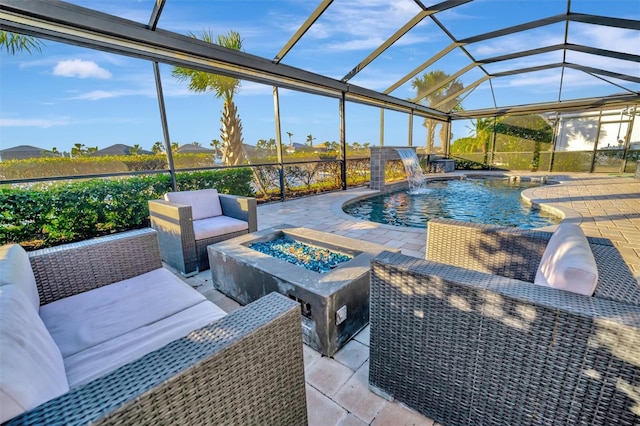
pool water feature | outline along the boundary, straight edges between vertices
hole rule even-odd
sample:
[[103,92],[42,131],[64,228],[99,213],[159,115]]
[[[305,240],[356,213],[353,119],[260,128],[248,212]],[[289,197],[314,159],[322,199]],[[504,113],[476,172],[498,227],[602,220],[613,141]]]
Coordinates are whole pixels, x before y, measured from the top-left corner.
[[422,193],[426,192],[425,186],[426,182],[426,178],[424,175],[415,151],[410,148],[395,148],[396,151],[402,160],[404,168],[407,173],[407,179],[409,186],[409,193],[414,194]]
[[559,223],[561,218],[523,203],[521,192],[528,188],[539,186],[539,182],[520,181],[498,178],[469,178],[461,180],[431,181],[426,186],[429,191],[423,194],[410,194],[406,190],[382,194],[372,197],[355,201],[344,206],[343,211],[358,218],[375,222],[405,227],[425,228],[429,219],[434,217],[447,218],[471,222],[492,224],[530,229],[553,225]]

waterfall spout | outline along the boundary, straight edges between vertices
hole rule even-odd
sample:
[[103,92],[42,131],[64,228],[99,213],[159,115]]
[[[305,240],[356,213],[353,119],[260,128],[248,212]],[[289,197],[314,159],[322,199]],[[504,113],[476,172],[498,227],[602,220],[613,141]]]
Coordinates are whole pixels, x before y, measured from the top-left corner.
[[405,170],[407,173],[407,177],[409,184],[409,194],[416,194],[428,192],[428,189],[425,187],[426,183],[426,178],[424,175],[417,156],[414,150],[409,148],[395,148],[403,163]]

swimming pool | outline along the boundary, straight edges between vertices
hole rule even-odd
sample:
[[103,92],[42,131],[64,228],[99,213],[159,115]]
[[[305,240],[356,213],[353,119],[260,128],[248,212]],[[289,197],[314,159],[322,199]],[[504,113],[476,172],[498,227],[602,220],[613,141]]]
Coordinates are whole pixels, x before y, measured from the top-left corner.
[[349,203],[342,208],[345,212],[355,217],[375,222],[398,226],[424,228],[428,220],[435,217],[455,219],[465,221],[531,229],[557,224],[561,218],[525,204],[520,195],[523,190],[541,185],[537,182],[523,181],[513,181],[501,178],[469,178],[462,180],[431,181],[426,185],[427,191],[423,194],[409,194],[406,190],[383,194]]

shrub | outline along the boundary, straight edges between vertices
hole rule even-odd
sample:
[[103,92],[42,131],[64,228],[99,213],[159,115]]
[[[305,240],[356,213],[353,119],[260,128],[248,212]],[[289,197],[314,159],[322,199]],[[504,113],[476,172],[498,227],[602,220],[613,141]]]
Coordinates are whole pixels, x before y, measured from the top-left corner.
[[[28,249],[41,248],[89,238],[101,235],[148,226],[148,200],[159,198],[171,188],[169,174],[149,176],[140,176],[127,178],[95,179],[45,186],[38,189],[0,189],[0,244],[19,243]],[[217,188],[219,192],[249,196],[253,195],[250,184],[252,174],[250,169],[229,169],[222,170],[186,173],[178,173],[177,180],[179,190],[185,190],[205,188]]]

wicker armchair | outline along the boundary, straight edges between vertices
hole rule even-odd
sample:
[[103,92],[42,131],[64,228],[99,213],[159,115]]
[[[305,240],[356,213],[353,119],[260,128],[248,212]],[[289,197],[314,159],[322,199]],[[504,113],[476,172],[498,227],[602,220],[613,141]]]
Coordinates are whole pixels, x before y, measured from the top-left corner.
[[194,275],[203,270],[209,269],[207,246],[234,237],[257,231],[257,203],[255,198],[230,195],[217,193],[222,210],[222,215],[228,217],[247,222],[248,226],[245,230],[231,232],[199,239],[196,239],[193,224],[192,206],[170,202],[166,200],[152,200],[148,202],[151,223],[151,227],[158,231],[162,258],[166,263],[178,269],[183,275],[188,276]]
[[371,300],[370,387],[387,398],[394,398],[445,425],[636,425],[640,424],[640,288],[617,250],[608,240],[588,238],[598,266],[599,279],[594,296],[590,297],[531,284],[550,233],[436,219],[428,223],[426,261],[386,251],[372,261]]
[[[279,294],[273,293],[130,363],[86,384],[73,388],[68,392],[10,420],[6,425],[70,425],[105,424],[134,425],[208,425],[271,424],[294,425],[306,424],[307,420],[299,305]],[[138,275],[161,266],[156,233],[149,228],[29,253],[42,304]]]

